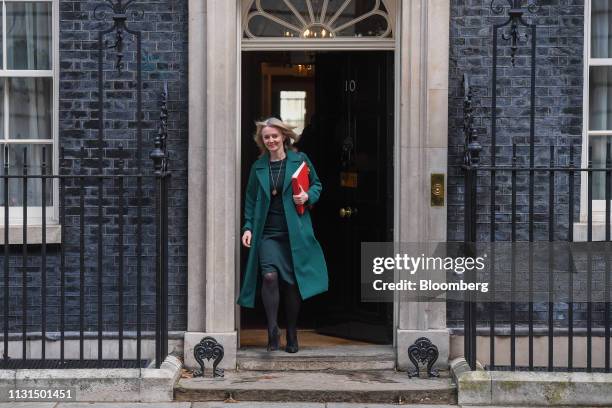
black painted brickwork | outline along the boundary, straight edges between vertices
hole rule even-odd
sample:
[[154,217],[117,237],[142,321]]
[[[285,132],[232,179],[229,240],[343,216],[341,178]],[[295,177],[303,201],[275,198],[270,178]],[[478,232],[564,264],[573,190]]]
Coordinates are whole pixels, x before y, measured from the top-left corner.
[[[172,179],[170,193],[170,330],[180,330],[186,327],[186,208],[187,186],[186,176],[187,122],[187,4],[186,0],[138,1],[144,14],[129,26],[143,31],[143,43],[145,122],[143,161],[149,171],[150,163],[146,160],[159,115],[158,103],[163,81],[169,81],[170,97],[170,139]],[[543,6],[536,18],[540,26],[538,44],[538,105],[536,162],[544,165],[548,160],[548,144],[554,144],[561,164],[567,163],[567,152],[570,141],[574,142],[578,159],[581,140],[582,110],[583,0],[548,0],[538,2]],[[489,141],[491,49],[491,25],[504,18],[491,15],[488,0],[452,0],[451,4],[449,125],[448,240],[460,240],[463,236],[463,180],[460,171],[463,144],[461,79],[464,72],[469,73],[476,90],[476,125],[484,147],[483,162],[490,160]],[[66,150],[67,159],[62,163],[63,173],[83,172],[93,174],[97,171],[97,135],[96,32],[109,26],[109,20],[100,22],[93,20],[93,9],[99,1],[62,1],[60,5],[60,143]],[[119,143],[124,145],[127,171],[134,171],[134,94],[133,90],[134,54],[126,54],[126,75],[107,74],[107,96],[110,109],[105,119],[107,129],[104,147],[104,167],[109,171],[118,167]],[[73,228],[66,247],[69,270],[67,308],[72,313],[68,320],[74,329],[76,322],[75,310],[78,299],[78,238],[75,233],[78,223],[77,199],[73,192],[68,223]],[[509,146],[514,142],[520,144],[519,155],[524,161],[527,123],[521,108],[512,119],[500,117],[500,131],[498,135],[498,163],[509,163]],[[31,247],[28,274],[30,285],[29,330],[38,330],[41,317],[39,306],[40,274],[38,247]],[[96,263],[95,224],[87,229],[87,292],[93,300],[87,306],[87,328],[96,329],[95,280]],[[508,69],[506,78],[500,79],[499,85],[506,88],[499,101],[500,107],[525,108],[524,92],[529,83]],[[11,257],[11,327],[20,327],[21,248],[13,248],[15,256]],[[104,260],[110,266],[105,275],[107,300],[116,301],[116,257]],[[49,308],[47,318],[50,331],[57,320],[58,285],[50,283],[47,288]],[[57,282],[58,273],[58,246],[50,246],[48,250],[48,282]],[[116,229],[108,228],[105,232],[105,254],[116,254]],[[449,304],[448,313],[449,326],[460,322],[462,309]],[[89,188],[87,194],[88,216],[96,213],[96,190]],[[106,325],[111,329],[116,321],[116,305],[110,305],[104,312]],[[478,209],[481,215],[480,238],[486,239],[487,206]],[[152,235],[148,234],[145,265],[152,266]],[[116,190],[105,189],[106,207],[116,204]],[[519,69],[524,69],[530,62],[521,48],[517,62]],[[145,280],[146,293],[145,302],[152,306],[152,281]],[[116,221],[110,209],[105,211],[106,224],[112,226]],[[114,53],[107,53],[107,71],[113,71]],[[152,222],[151,201],[147,203],[146,222]],[[86,147],[88,160],[79,158],[80,146]],[[481,202],[486,203],[487,187],[481,186]],[[565,208],[561,205],[557,212],[562,226]],[[536,310],[538,320],[546,319],[546,311]],[[125,262],[133,267],[133,257],[128,252]],[[133,236],[126,232],[126,239],[133,249]],[[543,194],[536,199],[538,206],[545,204]],[[500,239],[507,238],[507,230],[501,228]],[[502,65],[508,65],[507,47]],[[133,52],[133,45],[127,37],[129,50]],[[152,318],[152,307],[144,311]],[[527,211],[523,205],[522,219]]]
[[[141,153],[144,174],[152,174],[152,163],[148,157],[159,122],[161,93],[165,81],[169,85],[169,145],[172,176],[169,189],[169,330],[182,330],[186,329],[187,218],[187,0],[136,0],[134,9],[142,12],[129,15],[128,25],[131,30],[142,31],[143,95],[143,147]],[[62,174],[99,174],[97,37],[99,31],[111,27],[112,21],[110,12],[102,22],[94,19],[94,8],[104,1],[62,1],[60,5],[60,75],[59,118],[60,146],[65,150],[65,158],[60,164]],[[135,37],[126,34],[125,70],[120,75],[115,68],[115,50],[106,50],[104,59],[105,127],[103,146],[103,166],[105,174],[118,174],[121,160],[127,174],[137,174],[135,73],[136,69]],[[116,330],[118,318],[118,216],[119,184],[115,181],[106,181],[104,185],[103,216],[104,330]],[[66,330],[78,330],[79,316],[79,245],[80,185],[78,179],[67,183],[66,217],[64,249],[66,253]],[[85,283],[86,287],[85,330],[97,330],[97,254],[98,212],[97,183],[87,178],[85,192]],[[155,223],[153,178],[143,184],[143,330],[154,329]],[[136,224],[136,179],[125,180],[125,256],[124,298],[126,330],[135,330]],[[40,297],[41,290],[40,245],[28,247],[28,331],[39,331],[41,320]],[[59,245],[49,245],[47,249],[47,331],[56,330],[59,318]],[[22,247],[11,247],[10,316],[11,331],[21,331]],[[106,36],[110,45],[115,37]]]
[[[539,0],[540,10],[534,15],[527,14],[524,19],[538,24],[537,51],[535,165],[549,165],[549,146],[554,145],[557,166],[568,165],[569,144],[574,142],[576,166],[580,166],[580,153],[582,137],[582,100],[583,84],[584,0]],[[463,217],[464,181],[461,167],[463,156],[463,97],[462,78],[464,73],[468,73],[474,89],[475,124],[482,147],[482,164],[491,164],[491,110],[492,26],[506,20],[507,16],[493,15],[488,0],[452,0],[450,30],[448,224],[448,239],[452,241],[463,240]],[[518,144],[517,165],[527,165],[529,153],[529,132],[530,44],[522,44],[518,51],[515,68],[511,68],[509,43],[500,40],[498,67],[498,125],[496,157],[497,165],[511,165],[512,143]],[[511,189],[509,173],[498,173],[496,193],[496,240],[503,241],[510,240]],[[536,175],[534,240],[548,240],[548,175]],[[568,179],[566,175],[557,175],[555,201],[555,239],[567,238],[568,218]],[[478,183],[478,240],[489,241],[490,183],[488,175],[481,173]],[[517,240],[528,240],[528,176],[519,176],[517,183]],[[450,303],[447,314],[449,326],[460,323],[463,308]],[[580,179],[576,176],[575,215],[579,214],[579,193]],[[547,311],[536,308],[535,319],[541,322],[547,320]],[[564,311],[560,310],[559,321],[564,321]],[[507,316],[500,310],[500,320]]]

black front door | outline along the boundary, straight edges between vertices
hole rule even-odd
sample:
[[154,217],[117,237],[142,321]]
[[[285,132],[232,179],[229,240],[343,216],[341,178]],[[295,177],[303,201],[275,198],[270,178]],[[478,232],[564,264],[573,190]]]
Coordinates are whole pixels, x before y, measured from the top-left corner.
[[313,209],[315,232],[324,249],[329,270],[330,290],[320,299],[315,327],[319,333],[379,343],[390,343],[392,339],[392,306],[384,303],[364,303],[360,301],[360,247],[362,242],[392,241],[393,211],[393,54],[389,52],[334,52],[316,54],[316,109],[311,128],[305,131],[303,143],[304,149],[312,158],[323,184],[322,200]]

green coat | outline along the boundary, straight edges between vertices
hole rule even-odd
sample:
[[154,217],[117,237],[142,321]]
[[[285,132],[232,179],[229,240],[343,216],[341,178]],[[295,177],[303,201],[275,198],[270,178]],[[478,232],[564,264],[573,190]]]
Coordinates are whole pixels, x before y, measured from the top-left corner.
[[[307,193],[309,197],[307,204],[315,204],[320,196],[322,187],[312,164],[306,154],[287,151],[286,171],[282,192],[283,205],[288,228],[290,245],[296,281],[303,300],[328,290],[328,280],[327,269],[322,249],[314,234],[308,208],[302,216],[298,215],[292,198],[291,177],[305,159],[310,169],[310,188]],[[245,197],[245,221],[242,231],[250,230],[253,234],[238,304],[247,307],[254,307],[256,291],[258,286],[259,270],[258,248],[266,219],[270,203],[269,154],[265,154],[253,164],[250,172]]]

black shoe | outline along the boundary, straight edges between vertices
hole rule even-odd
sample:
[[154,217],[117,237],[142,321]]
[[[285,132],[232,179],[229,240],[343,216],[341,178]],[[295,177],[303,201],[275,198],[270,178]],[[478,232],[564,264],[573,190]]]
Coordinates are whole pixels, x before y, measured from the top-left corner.
[[299,350],[297,335],[297,330],[289,330],[288,328],[286,335],[286,344],[285,351],[288,353],[297,353]]
[[267,351],[275,351],[279,350],[280,346],[280,331],[277,325],[271,333],[268,329],[268,338]]

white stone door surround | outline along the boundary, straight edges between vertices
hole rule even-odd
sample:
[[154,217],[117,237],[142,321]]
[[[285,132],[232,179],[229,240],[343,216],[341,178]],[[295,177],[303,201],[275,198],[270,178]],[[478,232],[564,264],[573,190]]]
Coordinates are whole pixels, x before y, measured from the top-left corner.
[[[236,303],[239,268],[240,198],[240,92],[241,12],[240,0],[189,0],[189,68],[188,231],[188,296],[187,331],[185,335],[185,364],[194,368],[193,347],[203,336],[213,336],[225,347],[225,356],[221,366],[230,369],[236,368],[238,315]],[[398,0],[395,59],[396,63],[395,174],[394,230],[396,242],[446,241],[446,207],[430,207],[430,173],[447,173],[448,125],[448,77],[450,0]],[[421,336],[428,336],[440,350],[439,366],[447,366],[449,337],[446,327],[445,303],[420,303],[400,302],[398,298],[394,308],[395,342],[398,366],[403,369],[408,367],[407,347]]]

